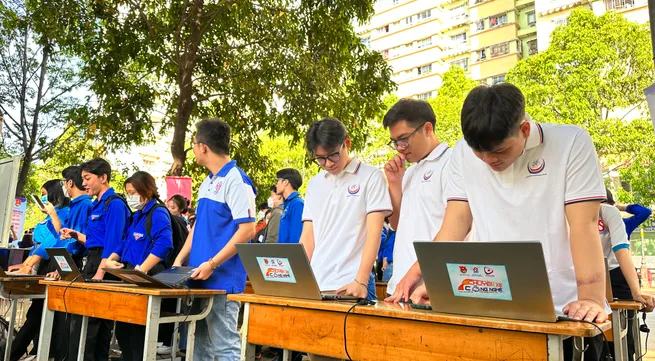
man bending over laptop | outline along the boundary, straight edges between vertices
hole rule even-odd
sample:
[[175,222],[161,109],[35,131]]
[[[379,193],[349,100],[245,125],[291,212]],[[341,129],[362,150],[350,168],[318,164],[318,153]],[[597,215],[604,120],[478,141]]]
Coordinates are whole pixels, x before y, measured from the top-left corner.
[[[255,233],[255,190],[252,182],[230,157],[230,128],[227,123],[214,119],[200,121],[196,126],[197,133],[190,143],[198,164],[209,169],[209,174],[200,187],[198,196],[197,219],[182,249],[175,260],[174,266],[181,266],[185,260],[189,258],[189,266],[198,267],[191,277],[199,281],[196,286],[209,289],[224,290],[229,294],[244,292],[246,281],[246,273],[242,263],[236,252],[235,243],[248,243]],[[238,301],[227,300],[227,295],[214,295],[213,306],[209,315],[197,323],[194,359],[201,361],[223,360],[240,361],[240,336],[236,326],[240,305]]]
[[[308,182],[303,217],[303,231],[299,242],[304,246],[321,291],[335,291],[340,294],[375,300],[375,279],[371,271],[377,255],[384,219],[391,211],[390,199],[382,172],[374,167],[363,163],[349,154],[351,141],[344,126],[338,119],[326,118],[313,124],[306,135],[306,148],[311,157],[323,170]],[[311,360],[324,360],[322,356],[310,355]]]
[[[436,237],[436,241],[463,241],[470,226],[474,223],[478,238],[487,241],[522,241],[537,240],[542,243],[556,313],[580,320],[603,322],[607,320],[608,309],[605,302],[605,276],[603,256],[597,226],[600,203],[606,196],[599,164],[591,138],[585,130],[571,125],[537,124],[525,114],[525,100],[520,90],[513,85],[505,83],[490,87],[481,85],[470,92],[463,105],[461,123],[464,139],[458,142],[453,151],[447,189],[447,208],[442,227]],[[421,279],[421,273],[418,264],[414,264],[398,285],[392,299],[396,301],[408,299],[411,291]],[[585,354],[585,359],[597,359],[602,345],[601,338],[590,339],[591,346]],[[410,296],[413,302],[427,302],[426,286],[421,286]],[[570,339],[565,344],[565,355],[572,355],[572,345]]]

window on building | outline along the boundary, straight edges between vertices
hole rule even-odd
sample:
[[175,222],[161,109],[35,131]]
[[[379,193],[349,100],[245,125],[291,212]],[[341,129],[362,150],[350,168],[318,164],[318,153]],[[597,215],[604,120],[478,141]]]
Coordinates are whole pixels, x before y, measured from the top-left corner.
[[479,4],[485,1],[486,0],[475,0],[474,3],[475,4]]
[[500,83],[504,83],[505,81],[505,74],[502,75],[496,76],[495,76],[491,78],[491,85],[495,85]]
[[417,41],[417,48],[421,49],[432,45],[432,37],[428,37]]
[[531,11],[527,13],[527,20],[528,26],[530,26],[531,27],[536,25],[536,15],[535,11]]
[[538,53],[538,50],[537,39],[535,39],[527,42],[528,49],[528,53],[529,55],[533,55]]
[[362,38],[361,42],[363,42],[361,43],[367,46],[370,46],[370,37],[366,37],[368,38]]
[[144,158],[143,163],[144,167],[153,167],[155,164],[155,162],[151,160],[145,160]]
[[450,14],[451,17],[456,18],[467,15],[466,14],[466,5],[462,5],[451,9]]
[[384,59],[385,57],[385,59],[389,57],[389,49],[384,49],[386,50],[382,50],[382,52],[381,52],[383,56]]
[[553,20],[556,26],[562,25],[566,25],[567,23],[567,18],[566,16]]
[[400,0],[391,0],[391,5],[396,5],[400,3]]
[[424,100],[424,101],[429,99],[433,97],[435,92],[433,91],[429,91],[431,92],[421,93],[423,94],[419,94],[415,97],[419,100]]
[[634,7],[635,3],[635,0],[605,0],[606,9],[609,10],[617,10]]
[[431,17],[431,10],[427,10],[422,12],[417,15],[416,14],[418,23],[419,22],[422,22],[430,19]]
[[419,76],[422,75],[428,74],[432,72],[432,64],[428,64],[428,65],[421,66],[417,68],[417,73]]
[[463,58],[454,61],[450,63],[451,65],[460,67],[466,71],[468,70],[468,58]]
[[490,47],[491,57],[492,58],[500,56],[509,53],[509,43],[507,42],[505,43],[497,44]]
[[493,28],[506,24],[508,21],[508,17],[506,13],[502,14],[500,14],[489,17],[489,28]]
[[477,61],[483,61],[487,59],[486,54],[486,49],[482,49],[476,52],[477,56]]
[[467,37],[466,33],[463,33],[452,36],[451,37],[451,43],[454,44],[466,44],[467,38]]
[[410,26],[413,24],[414,17],[413,15],[408,17],[407,17],[404,22],[405,22],[405,25]]
[[482,20],[480,20],[475,23],[476,25],[476,31],[483,31],[485,28],[485,24],[484,19]]

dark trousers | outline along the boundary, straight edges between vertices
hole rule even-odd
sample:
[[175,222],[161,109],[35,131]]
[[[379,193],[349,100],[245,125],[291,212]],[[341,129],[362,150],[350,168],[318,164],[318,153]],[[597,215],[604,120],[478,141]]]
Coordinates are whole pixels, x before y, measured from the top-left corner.
[[[584,361],[600,361],[603,353],[603,335],[599,335],[592,338],[585,338],[584,342],[586,350],[584,353]],[[564,355],[564,360],[567,361],[573,360],[574,347],[573,342],[573,337],[567,339],[563,341]]]
[[[632,294],[628,284],[620,268],[615,269],[610,271],[610,281],[611,281],[613,297],[622,300],[632,300]],[[628,316],[627,345],[628,349],[627,352],[629,361],[634,361],[635,357],[634,355],[635,351],[633,328],[634,320],[636,316],[636,312],[632,311],[628,311]],[[613,347],[609,347],[613,355],[614,350]]]
[[122,352],[122,361],[139,361],[143,359],[145,336],[145,326],[131,324],[120,322],[116,322],[116,337]]
[[[108,361],[110,345],[112,335],[113,321],[95,318],[89,318],[84,356],[84,361]],[[70,334],[69,343],[68,360],[75,360],[77,357],[81,330],[82,316],[71,315]],[[97,247],[88,250],[87,261],[81,273],[84,278],[92,278],[99,268],[102,258],[103,247]]]

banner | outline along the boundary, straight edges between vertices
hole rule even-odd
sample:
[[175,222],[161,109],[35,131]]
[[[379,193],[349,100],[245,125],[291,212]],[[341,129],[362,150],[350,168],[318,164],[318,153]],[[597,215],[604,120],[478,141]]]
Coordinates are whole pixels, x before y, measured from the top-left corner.
[[17,235],[18,240],[22,240],[24,229],[23,229],[25,221],[27,200],[24,198],[16,197],[15,200],[11,222],[11,224]]
[[192,177],[188,177],[166,176],[167,199],[169,199],[175,195],[179,194],[191,201],[192,189]]

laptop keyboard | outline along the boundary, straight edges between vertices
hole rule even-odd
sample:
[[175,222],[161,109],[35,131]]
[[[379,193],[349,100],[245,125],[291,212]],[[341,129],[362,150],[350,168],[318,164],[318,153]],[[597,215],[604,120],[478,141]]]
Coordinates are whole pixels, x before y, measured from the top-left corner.
[[86,279],[83,281],[90,283],[110,283],[114,284],[118,283],[122,283],[122,281],[110,280],[106,280],[90,279]]
[[187,280],[191,277],[189,273],[179,273],[167,272],[163,272],[154,276],[154,278],[163,283],[172,286],[179,286],[183,284]]

